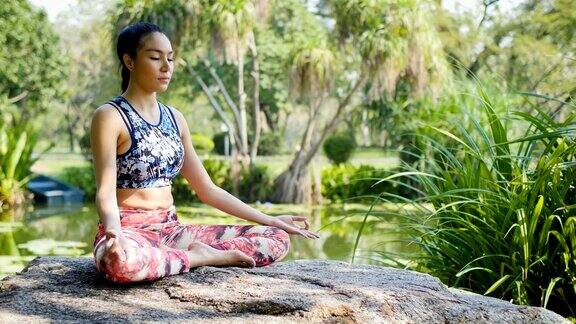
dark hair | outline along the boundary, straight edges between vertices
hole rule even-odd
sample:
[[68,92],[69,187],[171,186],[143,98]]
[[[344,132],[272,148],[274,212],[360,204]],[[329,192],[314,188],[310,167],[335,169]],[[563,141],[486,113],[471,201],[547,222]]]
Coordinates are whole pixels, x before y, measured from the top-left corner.
[[137,50],[141,45],[141,40],[147,35],[154,32],[163,33],[159,26],[151,23],[141,22],[129,25],[122,29],[118,36],[117,41],[116,50],[120,63],[122,81],[121,88],[123,92],[127,89],[130,78],[130,70],[125,65],[123,59],[123,54],[128,54],[131,58],[135,59]]

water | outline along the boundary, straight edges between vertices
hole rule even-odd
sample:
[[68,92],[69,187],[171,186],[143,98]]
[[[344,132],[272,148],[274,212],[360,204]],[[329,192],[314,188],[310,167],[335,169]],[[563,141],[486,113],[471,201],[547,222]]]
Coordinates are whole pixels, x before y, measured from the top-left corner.
[[[3,211],[0,215],[0,278],[22,270],[29,261],[40,255],[67,256],[80,256],[91,257],[93,240],[96,232],[98,217],[94,205],[47,208],[28,208],[17,210]],[[320,239],[313,240],[291,235],[291,250],[284,260],[309,259],[322,259],[350,261],[357,234],[369,206],[356,204],[318,206],[314,208],[298,205],[279,205],[261,204],[252,206],[269,215],[291,214],[307,216],[312,230],[319,233]],[[355,259],[355,263],[380,264],[382,259],[370,250],[397,252],[413,252],[417,249],[402,242],[382,243],[391,240],[400,240],[405,238],[391,233],[397,226],[397,220],[391,217],[383,218],[369,217],[363,229]],[[177,206],[177,214],[182,224],[250,224],[241,219],[224,213],[214,208],[200,204],[186,206]],[[385,215],[388,208],[382,207],[375,210],[378,215]]]

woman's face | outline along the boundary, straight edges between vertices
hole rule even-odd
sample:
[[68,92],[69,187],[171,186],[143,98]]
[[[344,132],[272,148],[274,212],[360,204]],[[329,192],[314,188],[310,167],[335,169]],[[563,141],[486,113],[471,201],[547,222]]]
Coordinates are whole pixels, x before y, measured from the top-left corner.
[[143,37],[141,41],[141,45],[137,50],[135,61],[128,55],[124,53],[124,59],[127,66],[131,69],[130,82],[134,82],[140,88],[150,92],[162,92],[166,90],[171,79],[174,66],[173,57],[173,51],[169,40],[164,34],[157,32],[153,32]]

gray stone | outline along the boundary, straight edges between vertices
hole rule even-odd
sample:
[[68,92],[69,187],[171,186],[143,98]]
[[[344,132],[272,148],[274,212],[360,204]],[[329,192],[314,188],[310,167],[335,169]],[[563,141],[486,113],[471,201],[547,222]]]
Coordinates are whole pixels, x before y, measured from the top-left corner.
[[343,262],[319,260],[307,260],[283,262],[268,267],[248,269],[232,267],[228,268],[202,267],[194,269],[189,273],[165,278],[155,282],[120,286],[107,283],[96,273],[91,258],[38,257],[20,274],[7,277],[0,281],[0,322],[153,322],[260,323],[328,322],[349,323],[355,322],[368,323],[394,322],[409,323],[478,323],[569,323],[566,319],[548,310],[538,307],[518,306],[502,300],[446,287],[435,277],[412,271],[368,265],[351,265]]

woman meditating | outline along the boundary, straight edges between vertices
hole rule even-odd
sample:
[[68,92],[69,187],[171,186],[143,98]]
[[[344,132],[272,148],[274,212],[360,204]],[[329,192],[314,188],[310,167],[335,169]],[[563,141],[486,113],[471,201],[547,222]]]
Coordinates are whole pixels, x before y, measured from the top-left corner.
[[[289,233],[317,239],[318,235],[308,230],[306,217],[287,215],[271,217],[247,205],[213,183],[194,150],[187,121],[179,111],[157,101],[156,94],[167,89],[174,69],[173,51],[169,40],[155,24],[139,23],[124,28],[118,36],[116,52],[121,65],[122,93],[97,109],[92,117],[91,132],[92,151],[97,185],[96,204],[100,219],[98,231],[94,243],[94,257],[97,270],[110,281],[124,283],[155,280],[165,276],[188,272],[190,268],[208,265],[251,267],[268,265],[283,258],[287,254],[290,244]],[[262,225],[183,225],[178,221],[171,193],[171,182],[179,172],[183,175],[202,202],[235,216]],[[295,221],[304,223],[304,227],[296,226]]]

